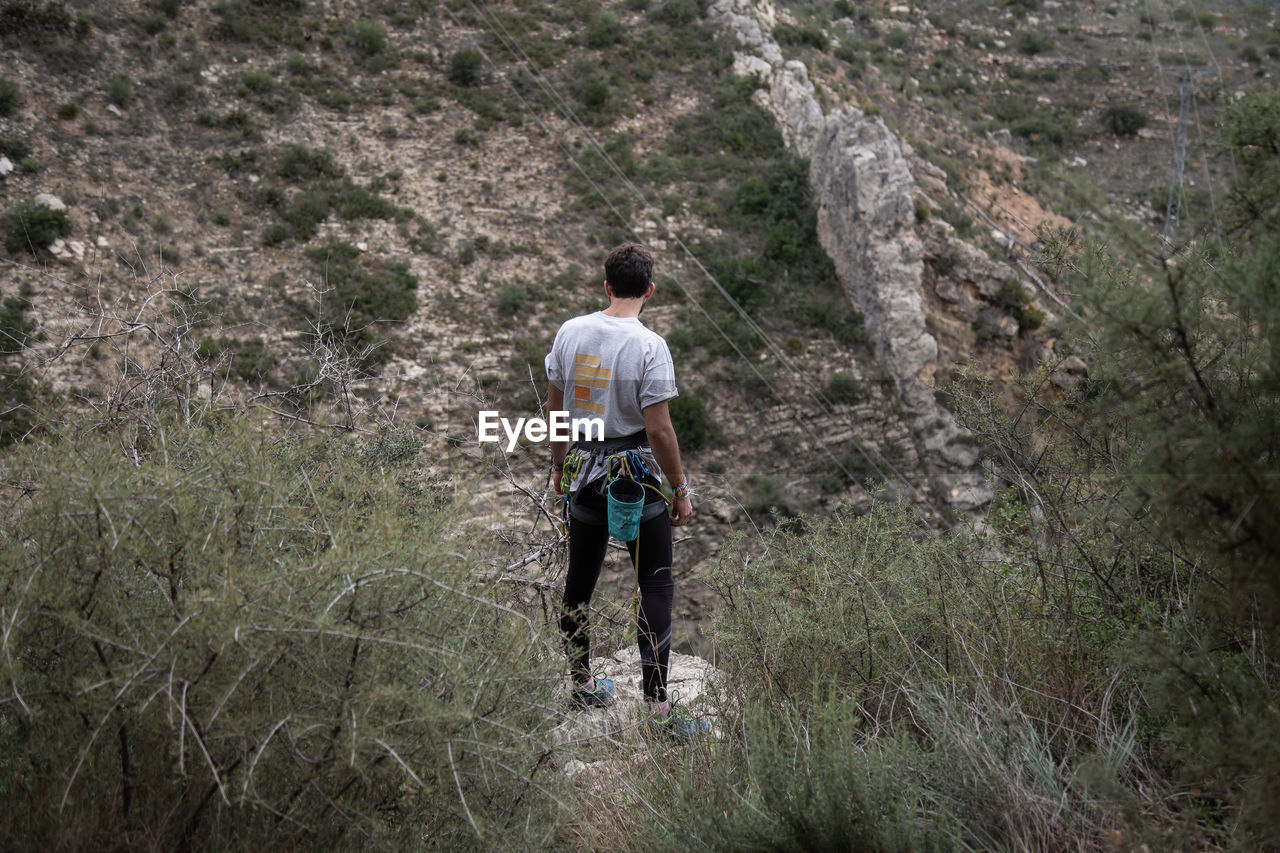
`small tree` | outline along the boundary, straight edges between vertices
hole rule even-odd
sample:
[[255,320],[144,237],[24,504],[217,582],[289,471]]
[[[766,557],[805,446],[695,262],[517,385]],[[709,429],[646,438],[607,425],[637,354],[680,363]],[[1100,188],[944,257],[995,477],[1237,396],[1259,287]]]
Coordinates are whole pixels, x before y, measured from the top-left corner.
[[483,62],[483,56],[478,49],[464,49],[454,53],[451,58],[448,76],[451,81],[459,85],[469,87],[474,86],[480,81],[480,72]]

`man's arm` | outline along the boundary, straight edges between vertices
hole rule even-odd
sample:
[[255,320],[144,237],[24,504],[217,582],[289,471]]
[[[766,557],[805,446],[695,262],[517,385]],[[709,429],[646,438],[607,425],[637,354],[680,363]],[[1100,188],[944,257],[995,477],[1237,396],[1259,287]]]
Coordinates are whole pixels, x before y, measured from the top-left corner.
[[[556,495],[562,495],[561,482],[561,471],[564,459],[572,442],[566,441],[551,441],[551,475]],[[553,413],[559,411],[564,411],[564,391],[549,381],[548,386],[547,400],[548,420],[549,422]]]
[[[651,405],[643,409],[647,437],[655,458],[669,482],[678,487],[685,479],[681,463],[677,438],[671,421],[667,400]],[[687,522],[692,514],[691,499],[686,495],[675,500],[672,505],[671,522],[673,526],[680,526]]]

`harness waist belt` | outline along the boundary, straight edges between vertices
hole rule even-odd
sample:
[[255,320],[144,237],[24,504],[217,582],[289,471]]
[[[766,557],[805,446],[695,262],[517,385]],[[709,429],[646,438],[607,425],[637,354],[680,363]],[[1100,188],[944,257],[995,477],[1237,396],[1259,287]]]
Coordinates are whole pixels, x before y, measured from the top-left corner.
[[635,433],[625,436],[605,439],[597,441],[580,440],[573,445],[580,450],[595,452],[602,451],[606,453],[637,448],[648,443],[646,430],[643,429]]

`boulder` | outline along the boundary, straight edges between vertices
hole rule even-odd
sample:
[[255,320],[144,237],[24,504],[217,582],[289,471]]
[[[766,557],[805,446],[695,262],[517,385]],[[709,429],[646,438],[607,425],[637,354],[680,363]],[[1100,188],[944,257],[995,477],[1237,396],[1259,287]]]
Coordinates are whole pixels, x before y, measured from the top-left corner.
[[85,243],[77,240],[65,240],[58,238],[48,248],[51,255],[58,260],[68,264],[75,264],[84,260],[86,249]]
[[66,204],[58,197],[52,194],[46,193],[40,193],[33,198],[35,204],[44,206],[55,211],[66,211]]
[[12,161],[6,156],[0,154],[0,177],[4,177],[13,172],[15,167]]

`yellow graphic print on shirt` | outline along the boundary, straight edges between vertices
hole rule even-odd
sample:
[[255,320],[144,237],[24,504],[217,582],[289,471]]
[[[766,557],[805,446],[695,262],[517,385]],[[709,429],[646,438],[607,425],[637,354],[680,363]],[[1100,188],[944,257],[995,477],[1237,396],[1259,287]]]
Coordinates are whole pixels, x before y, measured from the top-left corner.
[[575,407],[601,416],[605,414],[606,409],[604,405],[592,401],[592,389],[608,391],[612,373],[610,369],[600,367],[600,356],[577,352],[575,359],[575,384],[573,396]]

